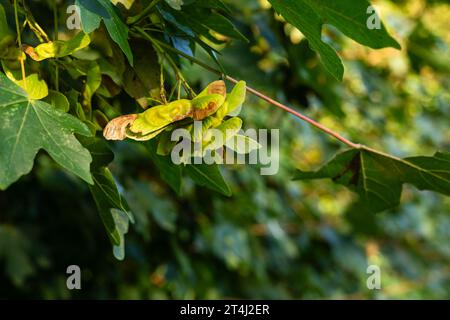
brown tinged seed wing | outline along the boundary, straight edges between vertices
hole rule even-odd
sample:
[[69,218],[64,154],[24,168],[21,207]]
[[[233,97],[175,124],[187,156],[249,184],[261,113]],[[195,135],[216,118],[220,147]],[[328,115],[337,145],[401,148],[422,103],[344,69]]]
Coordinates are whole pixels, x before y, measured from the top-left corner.
[[215,113],[223,104],[225,100],[224,96],[217,94],[208,94],[210,95],[200,96],[192,100],[192,118],[197,121],[202,120],[211,115]]
[[225,82],[223,80],[219,80],[211,83],[199,94],[198,93],[197,97],[200,97],[212,94],[217,94],[223,96],[225,99],[227,95]]
[[186,99],[180,99],[172,102],[166,105],[161,105],[153,107],[138,115],[136,119],[130,127],[130,131],[135,134],[139,134],[144,136],[167,126],[173,123],[184,119],[191,116],[192,110],[191,101]]
[[104,129],[103,134],[106,140],[124,140],[127,138],[126,131],[129,126],[137,119],[138,114],[131,114],[129,115],[124,115],[116,118],[112,120],[108,123]]
[[148,134],[144,135],[137,133],[132,132],[132,131],[127,129],[126,132],[126,137],[133,140],[138,141],[146,141],[150,140],[154,138],[163,132],[166,128],[164,127],[159,130],[152,132]]
[[213,82],[208,86],[208,94],[218,94],[223,96],[226,97],[226,95],[227,95],[225,82],[221,80]]

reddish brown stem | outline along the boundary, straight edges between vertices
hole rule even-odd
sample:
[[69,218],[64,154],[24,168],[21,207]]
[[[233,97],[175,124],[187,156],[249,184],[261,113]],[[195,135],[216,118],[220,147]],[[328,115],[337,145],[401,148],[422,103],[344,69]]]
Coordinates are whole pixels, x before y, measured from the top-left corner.
[[[342,142],[352,148],[361,148],[362,146],[351,141],[316,121],[279,102],[248,86],[247,87],[247,91],[269,103],[291,114],[308,123],[331,136]],[[179,55],[204,68],[209,71],[217,74],[221,76],[231,82],[236,84],[238,80],[224,74],[220,71],[197,59],[165,43],[153,38],[142,29],[137,26],[135,29],[139,35],[140,35],[151,42],[167,49]]]
[[[247,87],[247,91],[253,94],[263,100],[277,107],[282,109],[295,116],[307,122],[317,128],[330,135],[349,146],[353,148],[358,148],[362,145],[354,143],[316,121],[306,116],[283,104],[279,102],[248,86]],[[229,76],[224,76],[227,80],[233,83],[237,83],[239,81]]]

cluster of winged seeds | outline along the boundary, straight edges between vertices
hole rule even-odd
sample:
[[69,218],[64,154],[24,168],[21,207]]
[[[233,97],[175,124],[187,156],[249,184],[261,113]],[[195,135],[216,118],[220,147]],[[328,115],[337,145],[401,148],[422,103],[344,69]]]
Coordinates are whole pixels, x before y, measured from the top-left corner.
[[[240,112],[246,96],[246,84],[243,80],[237,84],[228,95],[224,81],[220,80],[211,83],[199,94],[193,100],[181,99],[153,107],[139,114],[124,115],[110,121],[104,130],[104,137],[109,140],[123,140],[127,138],[139,141],[147,141],[160,135],[158,153],[167,155],[177,142],[171,140],[171,135],[174,130],[183,128],[191,132],[191,142],[201,142],[204,150],[215,150],[225,145],[229,146],[232,138],[240,138],[239,132],[244,122],[237,116]],[[217,130],[223,134],[220,145],[213,138],[212,129]],[[194,121],[201,121],[201,130],[194,130]],[[252,145],[258,144],[251,140]],[[250,138],[246,138],[247,144]]]

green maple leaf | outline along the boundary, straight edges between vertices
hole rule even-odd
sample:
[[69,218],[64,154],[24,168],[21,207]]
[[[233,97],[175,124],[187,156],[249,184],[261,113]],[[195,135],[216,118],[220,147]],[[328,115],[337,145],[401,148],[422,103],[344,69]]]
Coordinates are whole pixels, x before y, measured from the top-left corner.
[[376,213],[399,205],[403,183],[409,183],[421,190],[430,190],[450,196],[450,153],[437,153],[431,157],[420,156],[401,159],[363,147],[359,149],[352,149],[339,154],[317,172],[308,172],[298,171],[295,178],[301,180],[330,178],[337,183],[345,186],[359,194],[360,198],[358,204],[362,210]]
[[113,161],[114,155],[108,146],[105,140],[97,138],[86,137],[80,137],[80,141],[90,152],[93,158],[91,168],[94,184],[89,186],[90,190],[95,202],[102,221],[106,229],[109,238],[113,247],[113,254],[119,260],[125,259],[125,235],[128,231],[129,223],[134,223],[134,219],[126,200],[119,190],[119,188],[112,174],[107,167],[109,163]]
[[0,117],[1,121],[0,130],[0,189],[5,189],[22,176],[30,172],[33,166],[34,159],[39,149],[44,149],[60,165],[89,183],[93,183],[90,171],[91,155],[75,138],[74,133],[90,136],[91,132],[83,123],[74,117],[62,112],[45,102],[31,99],[25,91],[7,78],[4,74],[0,73]]

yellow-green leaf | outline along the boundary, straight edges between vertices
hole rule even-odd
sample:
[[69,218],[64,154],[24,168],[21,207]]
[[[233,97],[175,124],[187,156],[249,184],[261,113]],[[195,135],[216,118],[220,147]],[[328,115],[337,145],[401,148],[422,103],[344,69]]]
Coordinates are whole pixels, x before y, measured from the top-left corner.
[[111,0],[111,1],[114,5],[118,5],[116,4],[121,3],[126,9],[130,9],[133,4],[134,4],[134,0]]
[[21,80],[17,81],[17,84],[24,89],[27,93],[29,98],[33,100],[39,100],[45,98],[49,94],[48,87],[45,81],[41,79],[40,79],[38,74],[32,74],[28,76],[27,76],[25,80]]
[[24,50],[32,59],[36,61],[40,61],[51,58],[59,58],[67,56],[72,54],[77,51],[87,47],[90,43],[90,39],[89,35],[84,33],[85,32],[81,32],[71,39],[67,41],[59,40],[41,44],[33,48],[33,47],[24,45]]

